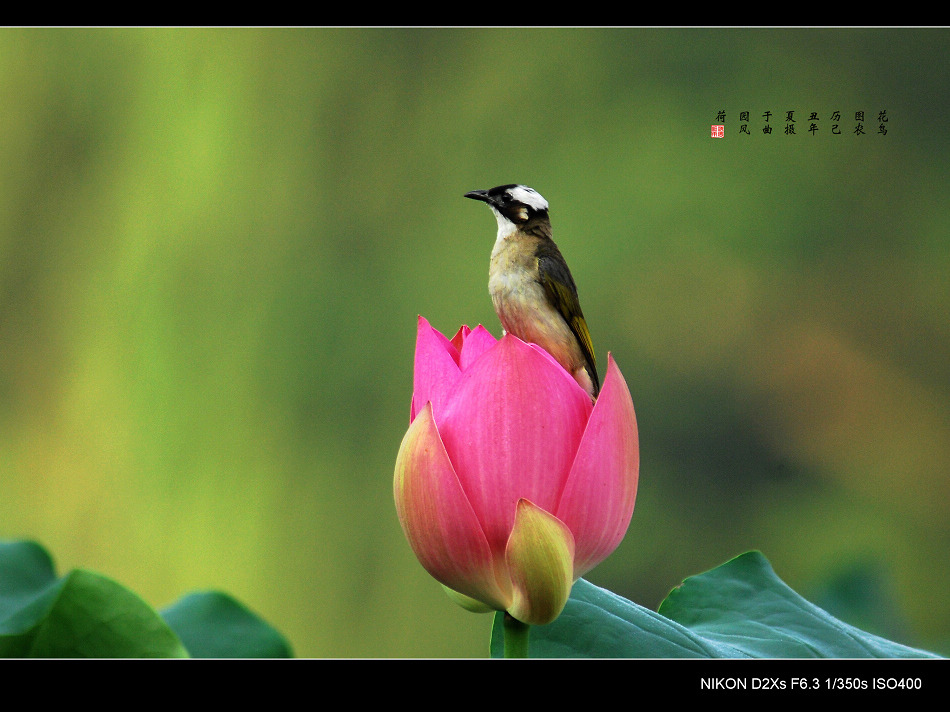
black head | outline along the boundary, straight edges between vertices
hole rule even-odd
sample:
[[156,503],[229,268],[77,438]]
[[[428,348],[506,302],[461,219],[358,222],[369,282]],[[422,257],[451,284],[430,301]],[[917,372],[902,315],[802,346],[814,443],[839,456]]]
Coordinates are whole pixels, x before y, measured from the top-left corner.
[[548,203],[538,192],[528,186],[517,184],[507,184],[487,190],[476,190],[468,192],[463,196],[485,202],[499,215],[517,225],[521,225],[535,218],[548,215]]

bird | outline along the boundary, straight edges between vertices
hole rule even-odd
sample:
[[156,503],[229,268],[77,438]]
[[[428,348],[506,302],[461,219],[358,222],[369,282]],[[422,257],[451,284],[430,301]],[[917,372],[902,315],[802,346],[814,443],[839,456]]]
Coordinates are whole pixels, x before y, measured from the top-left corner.
[[522,184],[507,184],[484,190],[471,190],[463,196],[487,203],[496,217],[498,230],[489,265],[489,292],[496,312],[505,332],[541,347],[568,371],[594,401],[600,389],[593,344],[570,269],[553,239],[548,202],[534,189]]

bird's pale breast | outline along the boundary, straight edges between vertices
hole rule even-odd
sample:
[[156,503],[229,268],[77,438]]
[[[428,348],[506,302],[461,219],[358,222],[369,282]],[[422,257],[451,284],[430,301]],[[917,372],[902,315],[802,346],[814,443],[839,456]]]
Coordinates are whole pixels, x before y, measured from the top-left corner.
[[489,291],[497,313],[504,329],[524,341],[540,345],[547,351],[571,373],[584,366],[584,358],[569,327],[557,310],[550,303],[544,289],[537,280],[537,264],[533,249],[525,250],[525,245],[506,240],[498,240],[492,253],[489,282]]

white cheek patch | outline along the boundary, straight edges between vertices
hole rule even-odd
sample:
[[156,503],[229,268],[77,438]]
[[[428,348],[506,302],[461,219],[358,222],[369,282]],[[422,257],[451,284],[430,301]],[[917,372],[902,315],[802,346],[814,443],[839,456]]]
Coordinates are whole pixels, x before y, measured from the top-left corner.
[[523,185],[519,185],[509,189],[509,195],[515,200],[529,206],[533,209],[539,211],[548,210],[549,207],[547,202],[538,192],[531,188]]

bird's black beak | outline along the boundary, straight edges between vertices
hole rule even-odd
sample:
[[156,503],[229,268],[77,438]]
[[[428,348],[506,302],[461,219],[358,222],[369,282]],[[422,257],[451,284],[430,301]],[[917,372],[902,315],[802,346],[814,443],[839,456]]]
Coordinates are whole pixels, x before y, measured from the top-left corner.
[[464,194],[464,197],[482,201],[490,204],[491,201],[488,195],[488,190],[474,190]]

